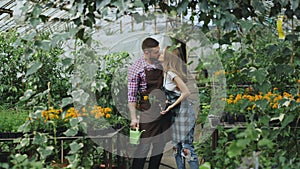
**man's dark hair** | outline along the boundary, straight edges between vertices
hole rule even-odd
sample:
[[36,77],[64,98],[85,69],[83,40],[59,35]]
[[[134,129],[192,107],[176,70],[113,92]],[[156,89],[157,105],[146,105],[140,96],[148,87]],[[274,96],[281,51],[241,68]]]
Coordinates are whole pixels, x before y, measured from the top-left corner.
[[149,48],[153,48],[159,46],[159,42],[158,41],[154,39],[149,37],[150,38],[147,38],[143,41],[142,46],[143,51],[144,50]]

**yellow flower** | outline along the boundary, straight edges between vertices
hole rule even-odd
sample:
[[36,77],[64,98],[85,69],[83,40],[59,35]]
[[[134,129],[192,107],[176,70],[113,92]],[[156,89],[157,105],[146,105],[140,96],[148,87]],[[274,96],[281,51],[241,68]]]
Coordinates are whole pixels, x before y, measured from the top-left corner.
[[224,70],[220,70],[215,72],[215,76],[218,76],[226,73],[225,72]]
[[101,117],[100,114],[97,113],[95,116],[96,119],[99,119]]
[[261,99],[263,97],[260,95],[255,95],[255,101],[257,101]]
[[55,117],[55,115],[51,114],[49,116],[50,120],[53,120]]
[[275,109],[276,108],[278,108],[278,103],[276,103],[271,107]]
[[292,96],[292,95],[286,92],[285,93],[284,91],[283,96],[287,98],[291,98]]
[[148,96],[144,96],[143,98],[144,100],[148,100]]
[[107,115],[104,117],[109,118],[112,116],[110,114],[105,114]]
[[108,107],[107,106],[104,110],[105,113],[107,113],[112,111],[112,109]]
[[232,104],[233,100],[232,99],[228,99],[227,102],[228,104]]
[[235,104],[240,100],[242,99],[242,95],[241,94],[237,94],[236,99],[235,97],[234,104]]
[[250,94],[248,98],[250,102],[252,102],[256,99],[255,98],[254,96],[250,96]]
[[45,117],[46,117],[48,113],[46,112],[48,111],[44,110],[42,112],[42,116]]

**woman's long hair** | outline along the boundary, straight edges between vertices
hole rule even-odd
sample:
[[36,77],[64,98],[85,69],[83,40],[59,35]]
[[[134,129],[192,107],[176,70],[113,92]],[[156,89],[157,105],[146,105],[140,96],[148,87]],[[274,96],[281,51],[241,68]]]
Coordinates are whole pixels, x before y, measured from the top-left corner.
[[183,69],[185,66],[185,64],[180,57],[182,57],[177,55],[176,50],[177,49],[173,49],[171,52],[171,47],[169,46],[167,47],[166,47],[163,54],[164,56],[163,68],[165,72],[171,71],[175,73],[185,82],[187,82],[186,73]]

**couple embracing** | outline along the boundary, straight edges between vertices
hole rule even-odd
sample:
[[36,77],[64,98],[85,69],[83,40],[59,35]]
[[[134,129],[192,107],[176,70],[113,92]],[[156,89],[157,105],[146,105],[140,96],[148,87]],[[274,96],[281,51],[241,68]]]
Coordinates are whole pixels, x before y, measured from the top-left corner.
[[175,160],[178,169],[185,169],[185,161],[189,163],[190,169],[199,169],[199,162],[193,146],[195,119],[195,113],[193,109],[192,104],[188,99],[190,92],[186,84],[187,80],[187,73],[186,64],[182,64],[186,61],[185,45],[183,43],[178,47],[169,46],[163,49],[163,53],[160,52],[159,42],[153,38],[148,37],[142,41],[142,48],[144,55],[131,65],[128,72],[128,105],[130,113],[131,121],[130,125],[132,129],[137,129],[145,131],[141,135],[141,139],[134,154],[134,158],[132,164],[132,169],[143,169],[150,149],[152,147],[148,169],[158,169],[162,158],[164,149],[167,142],[172,141]]

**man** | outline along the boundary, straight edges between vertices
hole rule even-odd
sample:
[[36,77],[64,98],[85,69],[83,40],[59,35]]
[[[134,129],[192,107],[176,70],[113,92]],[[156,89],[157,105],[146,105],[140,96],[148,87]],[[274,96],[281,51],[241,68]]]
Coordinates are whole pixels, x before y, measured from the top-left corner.
[[[170,127],[171,121],[171,115],[161,115],[160,112],[165,100],[165,96],[161,89],[163,81],[163,73],[162,66],[158,59],[160,55],[160,51],[159,42],[152,38],[146,38],[142,43],[142,48],[144,55],[137,60],[129,69],[128,74],[128,104],[131,120],[130,127],[135,130],[138,126],[138,130],[144,130],[141,136],[140,144],[138,146],[135,153],[132,165],[132,169],[143,169],[149,151],[152,144],[153,149],[152,150],[148,168],[151,169],[158,169],[159,167],[166,141],[166,130]],[[140,112],[140,118],[138,119],[137,113]]]

